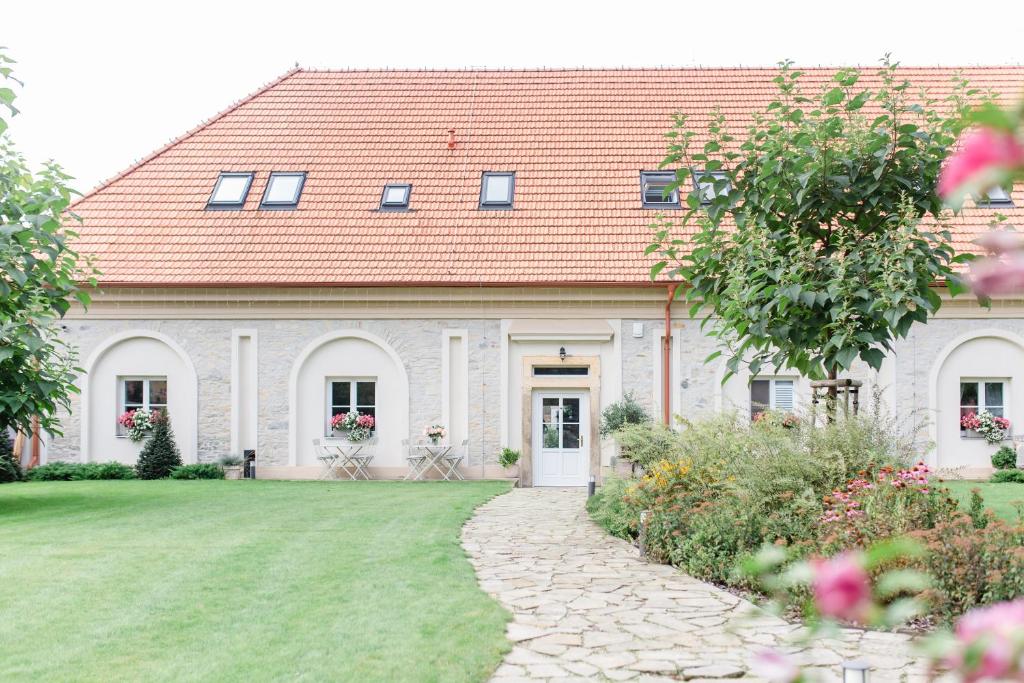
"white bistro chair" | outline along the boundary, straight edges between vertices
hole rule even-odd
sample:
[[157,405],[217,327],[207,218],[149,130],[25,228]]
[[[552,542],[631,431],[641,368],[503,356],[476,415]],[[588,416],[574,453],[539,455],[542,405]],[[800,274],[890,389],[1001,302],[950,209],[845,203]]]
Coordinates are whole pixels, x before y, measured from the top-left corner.
[[455,478],[461,480],[465,479],[457,468],[462,461],[468,459],[468,438],[463,440],[459,446],[453,448],[444,456],[444,460],[448,468],[444,478],[448,479]]
[[324,470],[318,478],[321,480],[337,478],[337,474],[336,470],[340,456],[337,449],[328,447],[322,439],[313,439],[314,452],[316,457],[324,466]]
[[410,444],[410,440],[407,438],[402,440],[402,445],[409,468],[404,480],[414,479],[419,478],[420,470],[425,464],[427,460],[427,456],[422,451],[415,448]]

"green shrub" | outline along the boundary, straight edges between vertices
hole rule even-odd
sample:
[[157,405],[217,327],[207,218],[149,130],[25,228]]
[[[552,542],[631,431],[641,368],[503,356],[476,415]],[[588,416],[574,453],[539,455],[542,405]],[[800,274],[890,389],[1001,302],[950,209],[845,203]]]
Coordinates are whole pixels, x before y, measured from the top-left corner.
[[627,424],[614,433],[614,438],[621,448],[622,457],[646,469],[660,460],[677,460],[683,455],[680,445],[679,434],[658,423],[649,422],[641,424]]
[[999,470],[1007,470],[1016,468],[1017,456],[1016,450],[1009,446],[1001,446],[992,456],[991,460],[993,467]]
[[506,447],[502,449],[498,459],[499,465],[504,468],[509,468],[517,464],[521,456],[520,452]]
[[594,495],[587,500],[586,507],[593,520],[611,534],[621,538],[630,539],[636,535],[639,518],[637,510],[626,502],[626,492],[629,482],[614,476],[609,476],[596,491]]
[[652,421],[650,417],[644,408],[631,393],[626,393],[621,400],[610,404],[602,413],[600,425],[600,435],[605,436],[610,435],[631,424],[640,424]]
[[160,413],[161,419],[157,420],[153,427],[152,435],[146,442],[139,456],[136,468],[139,479],[159,479],[169,477],[174,468],[182,465],[180,453],[174,439],[169,417],[164,413]]
[[96,463],[80,463],[54,462],[34,468],[28,472],[27,479],[31,481],[67,481],[90,480],[117,480],[136,479],[136,474],[133,467],[118,462]]
[[1004,469],[994,472],[990,480],[990,481],[996,483],[1024,483],[1024,470],[1018,469]]
[[24,479],[24,474],[19,461],[14,455],[11,442],[7,435],[6,430],[0,430],[0,483],[16,482]]
[[170,479],[185,480],[214,479],[224,479],[225,475],[224,469],[220,465],[211,463],[200,463],[178,466],[173,469],[170,474]]
[[218,460],[219,464],[225,467],[235,467],[243,465],[243,460],[242,456],[232,454],[223,456]]

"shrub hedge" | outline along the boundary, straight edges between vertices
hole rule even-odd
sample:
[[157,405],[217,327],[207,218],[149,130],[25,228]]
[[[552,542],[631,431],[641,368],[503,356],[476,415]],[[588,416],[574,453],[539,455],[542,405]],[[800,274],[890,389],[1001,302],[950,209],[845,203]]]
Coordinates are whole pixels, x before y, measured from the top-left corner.
[[995,483],[1024,483],[1024,470],[1018,469],[1000,469],[992,474],[991,481]]
[[135,469],[128,465],[114,461],[103,463],[79,463],[57,462],[42,465],[29,470],[26,477],[30,481],[66,481],[89,480],[121,480],[136,479]]
[[200,463],[185,465],[175,467],[170,473],[170,479],[187,480],[210,479],[225,479],[225,473],[223,467],[217,464],[209,463]]

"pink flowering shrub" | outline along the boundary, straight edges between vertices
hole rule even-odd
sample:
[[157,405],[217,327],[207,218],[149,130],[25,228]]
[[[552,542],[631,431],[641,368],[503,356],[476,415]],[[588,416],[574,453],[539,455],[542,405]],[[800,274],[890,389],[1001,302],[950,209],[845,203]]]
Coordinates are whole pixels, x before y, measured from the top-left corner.
[[922,461],[909,468],[882,467],[873,472],[866,471],[848,482],[845,489],[834,491],[823,498],[823,512],[819,520],[821,539],[820,550],[826,554],[832,554],[919,529],[927,529],[954,512],[958,506],[946,490],[931,483],[931,471]]

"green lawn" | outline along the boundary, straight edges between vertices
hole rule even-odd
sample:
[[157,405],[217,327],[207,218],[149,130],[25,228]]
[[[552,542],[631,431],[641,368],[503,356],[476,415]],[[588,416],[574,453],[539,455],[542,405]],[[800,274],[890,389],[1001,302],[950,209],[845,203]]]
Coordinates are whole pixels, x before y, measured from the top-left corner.
[[950,489],[961,504],[961,509],[966,511],[971,489],[978,488],[987,507],[1000,517],[1011,522],[1016,522],[1018,518],[1017,511],[1013,503],[1018,501],[1024,503],[1024,484],[1012,483],[998,483],[963,481],[948,481],[943,484]]
[[132,481],[7,484],[0,489],[0,680],[67,681],[483,681],[498,664],[508,647],[503,633],[508,614],[479,589],[459,541],[460,527],[476,506],[509,487],[499,482],[412,482]]

